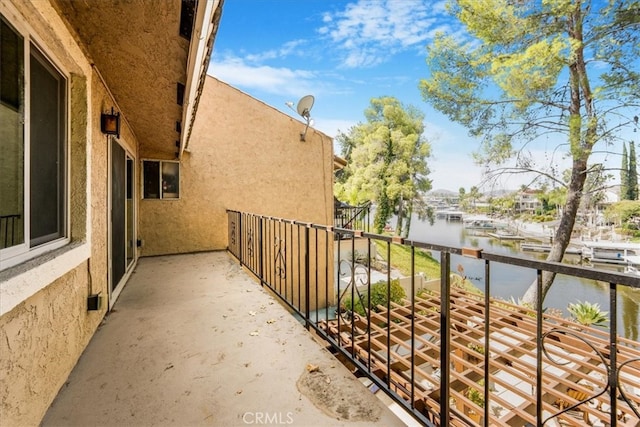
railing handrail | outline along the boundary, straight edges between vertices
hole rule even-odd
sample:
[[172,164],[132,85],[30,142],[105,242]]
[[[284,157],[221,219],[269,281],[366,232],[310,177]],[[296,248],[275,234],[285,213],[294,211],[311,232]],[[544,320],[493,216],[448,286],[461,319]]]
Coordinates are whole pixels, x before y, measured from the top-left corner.
[[[451,416],[471,425],[468,393],[478,377],[489,380],[475,387],[497,408],[505,398],[494,396],[489,383],[496,380],[497,373],[516,362],[520,366],[531,365],[531,354],[535,363],[533,371],[515,371],[523,378],[534,378],[531,395],[523,404],[535,403],[534,411],[526,414],[521,408],[496,422],[500,425],[524,421],[540,426],[577,408],[587,416],[597,410],[583,405],[594,400],[607,398],[609,422],[611,426],[626,425],[626,419],[639,419],[640,396],[632,397],[633,405],[624,392],[621,374],[625,369],[640,378],[640,367],[630,365],[640,363],[640,344],[618,336],[617,285],[640,289],[640,280],[629,274],[487,252],[473,248],[458,248],[345,228],[227,210],[229,221],[229,251],[258,278],[263,286],[267,286],[303,320],[306,327],[313,330],[424,425],[449,425]],[[609,291],[610,326],[607,332],[587,327],[576,328],[572,322],[546,314],[541,300],[532,309],[521,307],[514,311],[491,296],[490,267],[494,263],[511,265],[537,271],[538,294],[542,289],[542,271],[607,282]],[[461,294],[452,287],[451,255],[468,256],[485,262],[484,297]],[[440,287],[433,303],[416,297],[414,248],[440,252]],[[588,394],[589,389],[567,376],[556,378],[543,369],[543,359],[547,365],[565,366],[570,359],[586,355],[581,367],[587,370],[599,363],[607,369],[602,390]],[[410,292],[401,305],[391,302],[391,244],[411,247]],[[372,306],[372,265],[371,244],[374,240],[386,244],[386,250],[386,305]],[[495,342],[494,332],[506,332],[505,327],[516,321],[524,322],[519,328],[535,336],[509,350],[517,353],[504,353]],[[438,398],[433,397],[417,384],[418,361],[430,358],[429,366],[438,368]],[[466,357],[471,353],[464,344],[484,343],[483,364],[470,367]],[[556,409],[548,399],[555,396],[565,397],[559,386],[575,393],[587,393],[585,400],[574,399]],[[426,343],[425,329],[433,336],[438,335],[438,343],[426,347],[437,350],[432,356],[417,347]],[[576,343],[570,356],[557,356],[558,343],[563,339]],[[358,289],[357,294],[366,313],[362,316],[356,313],[356,288],[366,286],[366,309]],[[364,250],[365,263],[356,262],[356,240],[368,242]],[[483,415],[486,424],[497,419],[486,403]],[[475,315],[481,319],[481,329],[468,325]],[[528,363],[516,358],[519,350],[529,358]],[[469,369],[468,373],[453,366],[461,363]],[[399,355],[402,340],[407,356]],[[502,356],[490,356],[490,351],[497,352]],[[402,367],[394,365],[404,359]],[[331,303],[330,292],[336,291]],[[502,363],[493,359],[506,358]]]
[[[536,260],[501,254],[480,250],[478,258],[488,260],[560,274],[570,275],[582,278],[614,283],[640,289],[640,280],[628,274],[554,262],[543,260]],[[251,214],[257,217],[289,224],[307,226],[324,231],[336,233],[347,236],[353,236],[378,240],[398,244],[413,246],[418,248],[451,253],[457,255],[463,255],[463,248],[431,243],[394,236],[378,234],[364,231],[305,222],[297,220],[274,217],[265,215]],[[227,212],[244,213],[239,211],[228,209]]]
[[[351,213],[351,217],[348,217],[348,221],[341,224],[340,225],[345,228],[349,227],[352,228],[358,217],[366,212],[368,212],[370,208],[372,203],[369,201],[362,205],[356,206],[339,206],[334,208],[334,214],[341,213],[347,211]],[[368,227],[368,224],[365,225]]]

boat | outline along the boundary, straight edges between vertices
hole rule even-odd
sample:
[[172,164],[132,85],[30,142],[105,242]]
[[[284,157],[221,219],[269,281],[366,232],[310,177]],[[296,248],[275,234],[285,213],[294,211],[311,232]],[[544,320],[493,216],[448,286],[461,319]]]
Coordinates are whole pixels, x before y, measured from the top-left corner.
[[626,266],[624,271],[626,274],[637,275],[635,276],[640,276],[640,270],[634,266],[632,265],[627,265],[629,266]]
[[512,233],[504,230],[497,230],[496,232],[488,233],[487,234],[488,236],[501,240],[525,240],[525,237],[518,235]]
[[[527,243],[524,242],[520,244],[520,249],[523,251],[544,252],[547,253],[551,251],[551,245],[547,244]],[[583,249],[570,246],[565,249],[565,254],[576,255],[581,255]]]
[[523,243],[525,242],[521,243],[520,248],[522,251],[543,252],[550,252],[551,248],[551,245],[542,244],[530,243]]
[[454,210],[440,210],[436,212],[436,217],[445,219],[448,221],[462,221],[463,216],[465,212]]
[[598,241],[594,241],[590,242],[583,242],[582,255],[584,258],[593,263],[628,264],[631,257],[633,259],[638,258],[640,261],[640,244],[636,243],[624,242]]
[[499,228],[504,227],[493,219],[489,217],[483,216],[470,216],[463,218],[463,227],[466,229],[488,231],[495,231]]

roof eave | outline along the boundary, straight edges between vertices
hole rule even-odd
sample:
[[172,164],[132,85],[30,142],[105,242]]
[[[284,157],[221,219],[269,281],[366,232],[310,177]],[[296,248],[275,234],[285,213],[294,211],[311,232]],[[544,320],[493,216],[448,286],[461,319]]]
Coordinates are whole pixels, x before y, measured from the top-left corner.
[[180,159],[184,151],[188,146],[200,96],[206,75],[215,37],[221,16],[222,7],[224,0],[202,0],[198,2],[196,14],[194,20],[194,28],[188,55],[187,70],[187,81],[185,85],[185,95],[182,118],[183,128],[180,138],[180,146],[178,155]]

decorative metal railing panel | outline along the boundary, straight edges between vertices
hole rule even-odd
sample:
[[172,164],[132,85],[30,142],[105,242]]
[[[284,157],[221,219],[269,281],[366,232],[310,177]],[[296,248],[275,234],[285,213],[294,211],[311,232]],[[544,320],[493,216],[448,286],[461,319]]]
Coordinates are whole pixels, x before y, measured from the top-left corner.
[[[618,335],[619,308],[617,301],[621,293],[634,297],[640,293],[640,280],[632,275],[488,253],[475,249],[455,248],[347,229],[229,211],[229,251],[303,320],[306,327],[329,342],[334,349],[424,425],[489,425],[520,426],[591,425],[640,426],[640,342]],[[506,265],[536,272],[538,291],[541,295],[543,272],[549,272],[592,280],[609,289],[609,326],[604,328],[584,326],[544,309],[542,300],[534,307],[526,307],[492,296],[491,271]],[[484,265],[483,289],[477,291],[465,286],[465,278],[452,271],[452,258],[467,256]],[[416,257],[427,252],[438,252],[440,276],[427,282],[417,269]],[[409,256],[409,269],[403,272],[396,271],[392,250],[403,248]],[[403,288],[404,297],[396,295],[399,286]]]
[[371,202],[360,206],[336,205],[334,208],[334,226],[341,228],[358,230],[369,231]]
[[0,249],[7,248],[19,243],[19,240],[23,234],[20,228],[22,226],[20,214],[12,214],[8,215],[0,215]]

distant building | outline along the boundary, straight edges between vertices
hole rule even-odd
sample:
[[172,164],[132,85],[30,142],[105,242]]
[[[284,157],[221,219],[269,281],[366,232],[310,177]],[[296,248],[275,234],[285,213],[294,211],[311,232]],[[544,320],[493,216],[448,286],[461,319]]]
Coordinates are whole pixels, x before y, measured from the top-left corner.
[[543,192],[540,190],[526,189],[517,194],[515,208],[516,212],[521,213],[529,213],[534,214],[542,209],[542,203],[538,196]]

